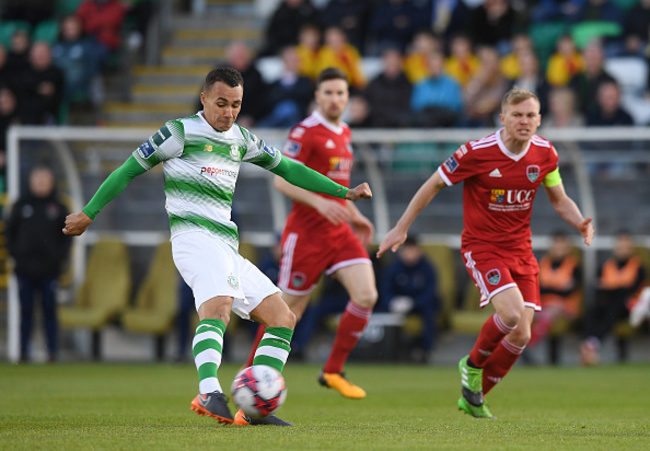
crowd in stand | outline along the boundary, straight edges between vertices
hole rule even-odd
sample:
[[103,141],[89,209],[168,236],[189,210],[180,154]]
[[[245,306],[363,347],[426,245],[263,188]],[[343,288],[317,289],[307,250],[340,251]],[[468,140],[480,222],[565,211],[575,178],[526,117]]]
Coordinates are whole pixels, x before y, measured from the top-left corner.
[[104,99],[102,73],[120,65],[122,42],[125,21],[129,16],[133,17],[135,32],[142,33],[146,21],[140,16],[151,6],[149,0],[132,0],[128,2],[116,0],[80,0],[76,2],[69,2],[74,8],[67,10],[56,6],[63,2],[50,2],[23,0],[5,0],[0,6],[0,24],[5,40],[0,39],[0,168],[4,173],[4,159],[7,129],[12,125],[55,125],[69,123],[69,111],[77,109],[80,113],[77,123],[96,124],[100,119],[99,113]]
[[[433,2],[429,0],[330,0],[326,2],[305,0],[283,0],[269,18],[266,27],[264,44],[257,55],[261,57],[282,55],[286,69],[271,96],[257,97],[258,111],[247,124],[289,126],[306,113],[304,102],[290,102],[295,90],[302,92],[306,78],[313,80],[323,67],[336,66],[345,71],[354,90],[346,120],[355,127],[471,127],[496,125],[502,96],[513,84],[534,91],[542,101],[542,114],[551,116],[553,126],[584,125],[590,126],[645,125],[650,115],[635,115],[624,106],[621,82],[606,69],[606,60],[623,56],[637,58],[647,70],[650,53],[649,40],[650,0],[541,0],[530,2],[514,0],[447,0]],[[382,57],[382,72],[369,80],[364,72],[363,57]],[[284,58],[288,52],[297,54],[298,62],[290,67]],[[634,94],[641,98],[648,95],[648,83],[646,79],[642,90]],[[278,107],[278,94],[284,105]],[[297,108],[297,114],[287,114]]]

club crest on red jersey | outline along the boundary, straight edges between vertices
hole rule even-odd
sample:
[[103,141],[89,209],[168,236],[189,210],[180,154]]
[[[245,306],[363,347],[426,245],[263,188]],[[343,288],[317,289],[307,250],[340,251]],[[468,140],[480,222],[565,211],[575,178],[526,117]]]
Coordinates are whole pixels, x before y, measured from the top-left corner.
[[528,178],[530,182],[535,182],[539,177],[540,171],[540,167],[537,165],[529,165],[526,169],[527,178]]
[[305,274],[298,272],[293,272],[291,278],[291,284],[292,284],[294,288],[300,288],[305,282],[306,278]]
[[492,269],[486,274],[486,278],[489,283],[493,285],[497,285],[499,283],[500,279],[500,271],[497,269]]

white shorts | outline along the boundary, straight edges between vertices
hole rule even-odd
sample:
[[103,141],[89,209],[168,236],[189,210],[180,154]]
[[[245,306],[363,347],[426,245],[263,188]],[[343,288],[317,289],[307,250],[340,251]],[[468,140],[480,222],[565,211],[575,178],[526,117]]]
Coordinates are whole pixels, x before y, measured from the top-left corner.
[[244,319],[250,319],[250,312],[256,308],[265,298],[280,291],[254,264],[240,255],[231,247],[223,241],[207,233],[199,232],[186,232],[171,238],[173,259],[178,270],[185,281],[193,290],[197,312],[202,303],[217,296],[226,296],[234,298],[232,311]]

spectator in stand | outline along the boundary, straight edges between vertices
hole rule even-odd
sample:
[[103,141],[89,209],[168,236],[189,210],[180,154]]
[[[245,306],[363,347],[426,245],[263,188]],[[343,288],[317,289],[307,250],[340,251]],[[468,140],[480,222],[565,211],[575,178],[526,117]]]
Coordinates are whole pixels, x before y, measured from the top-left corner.
[[367,99],[360,92],[349,97],[348,107],[344,113],[342,119],[352,128],[367,128],[371,127],[370,116],[370,108]]
[[509,48],[509,42],[513,34],[514,26],[516,22],[516,13],[509,0],[485,0],[482,4],[476,7],[471,11],[467,21],[467,26],[466,30],[470,36],[475,46],[489,46],[496,47],[500,53],[505,54]]
[[29,67],[30,36],[26,30],[22,29],[17,29],[12,35],[7,57],[7,69],[14,74],[17,74]]
[[584,126],[584,116],[578,111],[576,111],[576,94],[569,88],[567,87],[551,88],[548,97],[548,113],[543,117],[541,129],[572,127],[579,127]]
[[336,26],[340,28],[345,32],[348,42],[356,48],[363,54],[365,49],[368,19],[372,10],[372,3],[365,0],[329,0],[321,12],[320,17],[324,27]]
[[79,6],[76,12],[81,21],[84,33],[89,36],[93,36],[102,46],[104,51],[100,57],[103,62],[120,48],[121,44],[121,32],[126,14],[126,6],[121,2],[117,0],[85,0]]
[[381,282],[382,300],[382,309],[390,312],[406,314],[417,313],[423,321],[423,328],[419,343],[411,356],[420,363],[426,363],[434,346],[436,334],[436,316],[439,309],[439,302],[436,294],[437,284],[437,277],[436,272],[432,264],[424,254],[416,238],[410,235],[397,252],[395,257],[382,272]]
[[518,55],[519,61],[519,76],[512,81],[511,88],[515,86],[535,93],[540,103],[540,114],[545,115],[548,109],[548,98],[549,86],[539,67],[539,62],[536,54],[532,51],[523,51]]
[[322,44],[321,41],[321,30],[316,24],[306,24],[301,28],[298,39],[298,44],[296,48],[297,53],[300,60],[299,75],[309,77],[314,83],[318,75],[319,58]]
[[[237,123],[242,126],[248,128],[253,126],[261,118],[267,114],[268,110],[268,104],[266,100],[267,92],[267,86],[263,79],[261,74],[254,64],[252,51],[248,45],[240,41],[235,41],[228,46],[226,57],[226,64],[232,67],[241,73],[246,87],[247,96],[244,97],[238,118]],[[202,110],[203,106],[199,98],[196,106],[197,110]]]
[[572,321],[576,319],[580,313],[582,297],[581,282],[581,269],[579,259],[571,253],[571,244],[565,232],[554,232],[552,243],[547,253],[539,261],[539,275],[542,310],[534,316],[531,331],[531,339],[528,344],[529,348],[534,346],[546,337],[552,328],[559,320],[566,319]]
[[432,52],[442,50],[442,45],[440,40],[429,31],[420,31],[415,34],[403,63],[405,73],[412,84],[416,83],[427,77],[428,73],[428,65],[427,61],[428,55]]
[[13,80],[15,75],[8,66],[8,54],[6,48],[0,43],[0,86],[9,86],[13,84]]
[[595,365],[599,363],[599,352],[602,341],[612,330],[617,322],[628,319],[630,307],[634,304],[642,288],[646,275],[643,263],[635,253],[635,243],[629,232],[623,231],[618,233],[611,257],[600,267],[596,299],[587,318],[585,339],[581,345],[580,350],[581,364],[586,365]]
[[[303,26],[307,24],[320,24],[319,12],[312,4],[309,0],[283,0],[278,5],[276,9],[272,14],[265,31],[265,45],[259,56],[268,56],[278,54],[284,47],[298,44],[298,35]],[[246,96],[251,97],[248,93],[248,88]]]
[[369,122],[372,127],[384,128],[403,127],[410,125],[410,103],[412,86],[401,67],[402,56],[398,48],[388,48],[382,53],[383,69],[381,73],[370,82],[363,93],[369,105],[370,115]]
[[261,127],[290,127],[299,122],[307,113],[307,109],[313,96],[314,85],[310,79],[299,75],[300,59],[294,46],[288,46],[280,53],[284,66],[284,70],[280,78],[269,86],[267,90],[267,101],[272,109],[270,113],[258,121],[257,125]]
[[370,17],[369,31],[377,48],[381,49],[387,46],[397,46],[403,53],[407,46],[412,40],[415,33],[421,30],[430,28],[430,20],[432,15],[430,2],[421,2],[401,0],[383,0],[375,6]]
[[605,81],[612,81],[615,79],[604,69],[604,64],[605,58],[600,40],[594,40],[585,47],[582,53],[585,63],[585,67],[584,71],[574,76],[568,85],[576,92],[580,111],[586,116],[595,113],[598,109],[597,94],[599,85]]
[[366,84],[366,80],[361,63],[361,57],[357,49],[348,43],[345,33],[338,27],[328,27],[325,32],[325,44],[320,51],[318,73],[329,67],[334,67],[343,71],[349,80],[350,86],[353,90],[362,90]]
[[43,309],[43,319],[45,324],[48,358],[49,363],[56,361],[58,349],[57,339],[58,329],[56,294],[57,280],[62,271],[71,243],[71,238],[65,235],[61,231],[65,225],[65,218],[68,213],[67,208],[58,200],[55,188],[55,179],[50,169],[45,167],[35,167],[29,177],[29,194],[18,199],[13,207],[7,225],[7,243],[9,252],[15,262],[15,273],[18,280],[20,307],[20,362],[28,362],[31,356],[31,338],[34,309],[35,293],[39,292]]
[[445,63],[445,72],[453,78],[464,88],[472,77],[476,74],[480,66],[480,61],[477,56],[473,53],[472,44],[469,36],[463,33],[459,33],[451,38],[450,45],[450,54]]
[[59,115],[64,89],[64,76],[62,71],[57,67],[53,65],[50,45],[44,42],[36,42],[31,48],[29,56],[29,67],[20,73],[17,83],[19,99],[23,116],[26,124],[45,125],[54,125],[58,123]]
[[520,64],[522,55],[526,54],[535,53],[535,52],[531,38],[526,33],[517,33],[512,37],[511,42],[510,52],[501,58],[500,64],[501,70],[505,77],[511,80],[518,79],[521,75],[522,69]]
[[443,72],[444,64],[444,55],[440,52],[433,52],[429,55],[428,62],[429,74],[427,78],[414,85],[411,97],[411,109],[415,113],[416,125],[423,127],[452,127],[456,124],[462,112],[463,104],[461,86],[454,80]]
[[501,101],[511,83],[501,73],[499,62],[499,55],[495,47],[483,46],[477,52],[481,65],[479,70],[466,86],[464,92],[464,113],[463,126],[476,127],[495,126],[498,122],[498,116],[501,106]]
[[630,126],[634,125],[633,117],[621,106],[621,97],[620,88],[616,81],[612,80],[608,80],[599,84],[597,94],[598,109],[586,117],[586,126]]
[[470,10],[463,0],[438,0],[433,2],[431,26],[432,31],[438,36],[442,36],[447,40],[464,29],[466,18],[469,16]]
[[650,29],[650,0],[640,0],[636,5],[625,14],[624,27],[625,54],[637,56],[643,56],[645,48],[648,45]]
[[100,64],[98,57],[101,52],[100,45],[95,39],[84,36],[80,19],[73,14],[62,19],[59,39],[52,49],[53,64],[63,71],[65,82],[63,100],[66,105],[77,104],[84,104],[90,101],[97,112],[103,102],[102,89],[93,88],[93,82],[101,85]]
[[558,87],[565,86],[569,83],[572,78],[584,70],[585,64],[583,57],[577,48],[575,42],[570,34],[565,34],[559,38],[556,44],[557,50],[549,59],[546,73],[546,77],[550,85]]

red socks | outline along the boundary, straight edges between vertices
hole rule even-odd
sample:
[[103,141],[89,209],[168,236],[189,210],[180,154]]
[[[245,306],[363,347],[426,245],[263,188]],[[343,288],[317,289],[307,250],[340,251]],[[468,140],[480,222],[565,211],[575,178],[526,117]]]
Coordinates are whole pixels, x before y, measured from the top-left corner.
[[482,327],[478,338],[474,346],[469,355],[471,362],[477,367],[482,368],[491,354],[507,334],[513,331],[516,326],[512,327],[505,324],[497,313],[488,318],[485,322]]
[[525,348],[517,346],[504,339],[503,339],[487,360],[483,369],[483,376],[482,383],[484,396],[508,373]]
[[324,367],[324,372],[329,373],[339,373],[343,371],[343,367],[347,359],[349,354],[356,345],[369,320],[372,310],[360,307],[349,301],[339,323],[335,340],[329,357]]

